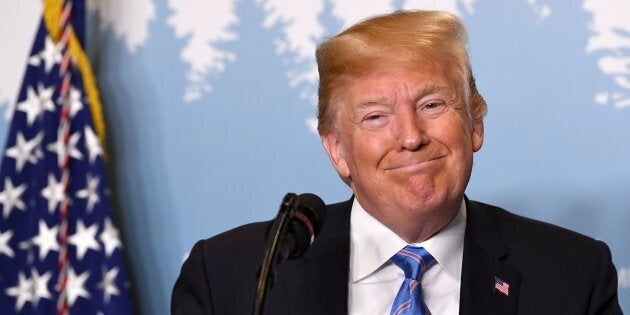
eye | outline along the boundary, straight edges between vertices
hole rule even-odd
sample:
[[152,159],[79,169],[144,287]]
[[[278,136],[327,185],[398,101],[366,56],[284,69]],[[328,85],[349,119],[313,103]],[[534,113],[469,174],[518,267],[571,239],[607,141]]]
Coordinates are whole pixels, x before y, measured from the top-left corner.
[[438,108],[442,105],[444,104],[436,102],[432,102],[427,104],[426,103],[425,108],[429,110]]
[[447,110],[447,106],[446,102],[439,100],[431,100],[424,103],[423,104],[419,109],[420,114],[422,115],[430,118],[438,116]]
[[364,116],[362,120],[362,124],[364,128],[371,129],[376,129],[382,127],[387,124],[388,117],[386,114],[378,112],[374,112],[376,113],[370,113]]
[[373,114],[366,116],[364,119],[367,121],[372,121],[380,119],[384,117],[383,115],[379,114]]

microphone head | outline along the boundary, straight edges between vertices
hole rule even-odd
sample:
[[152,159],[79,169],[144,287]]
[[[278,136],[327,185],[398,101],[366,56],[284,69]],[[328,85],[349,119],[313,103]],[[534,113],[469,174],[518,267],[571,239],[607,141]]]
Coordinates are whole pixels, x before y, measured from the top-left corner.
[[325,212],[326,206],[322,199],[318,196],[314,194],[310,193],[305,193],[298,196],[297,201],[297,212],[305,214],[313,225],[313,228],[310,233],[314,236],[317,236],[325,220],[326,210]]
[[306,251],[320,231],[325,219],[325,205],[321,198],[314,194],[306,193],[298,196],[293,219],[291,223],[290,229],[292,233],[296,238],[294,246],[289,255],[290,259],[302,256]]

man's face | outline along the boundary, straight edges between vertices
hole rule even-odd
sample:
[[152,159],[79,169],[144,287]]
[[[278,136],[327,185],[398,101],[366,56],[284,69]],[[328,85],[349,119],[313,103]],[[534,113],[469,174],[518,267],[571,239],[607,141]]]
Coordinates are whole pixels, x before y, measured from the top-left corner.
[[483,121],[472,122],[455,81],[448,78],[442,66],[424,67],[401,62],[395,63],[391,62],[358,77],[347,78],[337,89],[338,97],[333,99],[333,109],[336,113],[332,131],[322,136],[323,143],[337,172],[349,183],[359,202],[370,214],[395,231],[396,226],[410,220],[423,219],[449,221],[459,208],[472,169],[473,153],[480,149],[483,141]]

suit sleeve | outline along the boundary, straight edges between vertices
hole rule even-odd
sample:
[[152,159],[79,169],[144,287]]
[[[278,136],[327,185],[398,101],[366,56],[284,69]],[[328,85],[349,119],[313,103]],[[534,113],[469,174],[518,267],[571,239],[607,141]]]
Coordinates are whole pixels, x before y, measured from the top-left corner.
[[188,258],[183,265],[179,276],[174,286],[171,299],[171,314],[176,315],[200,315],[213,314],[211,293],[207,280],[207,272],[204,260],[202,241],[198,241],[194,246]]
[[598,240],[599,258],[599,273],[596,280],[596,284],[591,297],[591,301],[588,314],[597,315],[614,315],[623,314],[619,305],[617,292],[618,284],[616,271],[612,261],[610,250],[606,244]]

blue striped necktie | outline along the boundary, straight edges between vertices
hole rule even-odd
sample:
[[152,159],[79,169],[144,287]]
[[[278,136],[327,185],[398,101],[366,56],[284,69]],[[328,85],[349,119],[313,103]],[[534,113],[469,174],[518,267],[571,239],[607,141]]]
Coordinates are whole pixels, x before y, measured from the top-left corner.
[[390,260],[404,271],[405,275],[405,279],[399,291],[394,300],[391,311],[391,315],[409,315],[413,314],[422,315],[430,315],[430,312],[423,301],[422,289],[420,284],[420,280],[423,273],[435,263],[435,259],[424,248],[420,247],[407,246],[393,256]]

